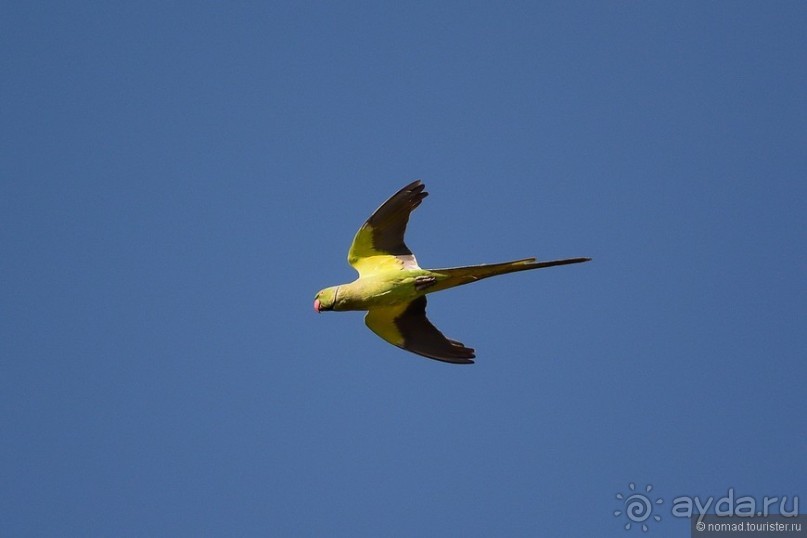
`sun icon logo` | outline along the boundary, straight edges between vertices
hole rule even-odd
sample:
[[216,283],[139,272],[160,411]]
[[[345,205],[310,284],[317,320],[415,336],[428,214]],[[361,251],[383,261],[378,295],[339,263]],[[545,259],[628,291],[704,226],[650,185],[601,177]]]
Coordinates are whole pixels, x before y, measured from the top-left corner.
[[615,510],[613,514],[616,518],[624,514],[628,521],[623,528],[630,530],[633,524],[641,525],[642,531],[647,532],[649,528],[647,523],[651,520],[658,522],[662,519],[660,515],[653,514],[654,505],[659,505],[663,503],[663,498],[658,498],[652,501],[650,496],[653,486],[648,484],[645,488],[643,493],[636,493],[636,484],[632,482],[628,484],[630,492],[625,494],[619,493],[616,494],[616,499],[622,501],[624,510]]

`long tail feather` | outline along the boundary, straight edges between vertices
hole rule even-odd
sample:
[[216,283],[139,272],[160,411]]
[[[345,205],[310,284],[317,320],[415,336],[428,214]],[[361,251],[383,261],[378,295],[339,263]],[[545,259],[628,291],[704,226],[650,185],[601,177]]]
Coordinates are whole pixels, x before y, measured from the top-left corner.
[[441,279],[428,291],[437,291],[473,282],[496,275],[555,266],[579,263],[590,261],[591,258],[581,257],[539,262],[534,258],[530,258],[500,263],[439,269],[430,270],[447,278]]

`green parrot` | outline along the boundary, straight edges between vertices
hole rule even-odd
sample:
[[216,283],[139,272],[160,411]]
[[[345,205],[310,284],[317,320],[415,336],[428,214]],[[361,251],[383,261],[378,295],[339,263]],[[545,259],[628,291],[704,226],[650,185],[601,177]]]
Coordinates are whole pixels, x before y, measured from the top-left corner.
[[422,269],[404,242],[404,236],[410,213],[419,206],[428,193],[424,191],[425,186],[419,179],[403,188],[382,204],[360,228],[354,238],[348,254],[348,261],[360,274],[354,282],[326,288],[317,293],[313,305],[316,312],[329,311],[367,311],[364,324],[381,338],[398,347],[429,358],[456,364],[472,364],[475,357],[474,350],[457,341],[445,337],[426,317],[426,294],[462,285],[500,274],[590,261],[590,258],[573,258],[540,262],[530,258],[501,263],[439,269]]

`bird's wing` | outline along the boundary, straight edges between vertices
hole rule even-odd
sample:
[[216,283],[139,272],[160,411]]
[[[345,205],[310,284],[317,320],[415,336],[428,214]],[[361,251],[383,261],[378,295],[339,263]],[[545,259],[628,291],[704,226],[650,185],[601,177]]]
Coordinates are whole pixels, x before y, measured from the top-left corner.
[[366,325],[381,338],[403,349],[432,359],[459,364],[472,364],[475,357],[474,350],[465,346],[461,343],[447,338],[427,319],[425,310],[427,301],[425,296],[421,296],[410,302],[393,306],[370,309],[365,318]]
[[418,179],[403,188],[381,205],[361,227],[354,238],[348,254],[348,262],[363,276],[387,269],[419,269],[416,259],[404,242],[404,235],[410,214],[429,193],[424,192],[425,185]]

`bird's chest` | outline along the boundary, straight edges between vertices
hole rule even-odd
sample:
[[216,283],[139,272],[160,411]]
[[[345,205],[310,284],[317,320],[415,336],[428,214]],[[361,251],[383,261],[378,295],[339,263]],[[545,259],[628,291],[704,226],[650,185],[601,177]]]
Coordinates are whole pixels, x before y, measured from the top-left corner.
[[365,310],[375,307],[392,305],[411,301],[424,293],[428,287],[434,283],[435,277],[423,275],[409,275],[396,278],[364,278],[357,282],[358,288],[352,302],[351,307],[356,309]]

